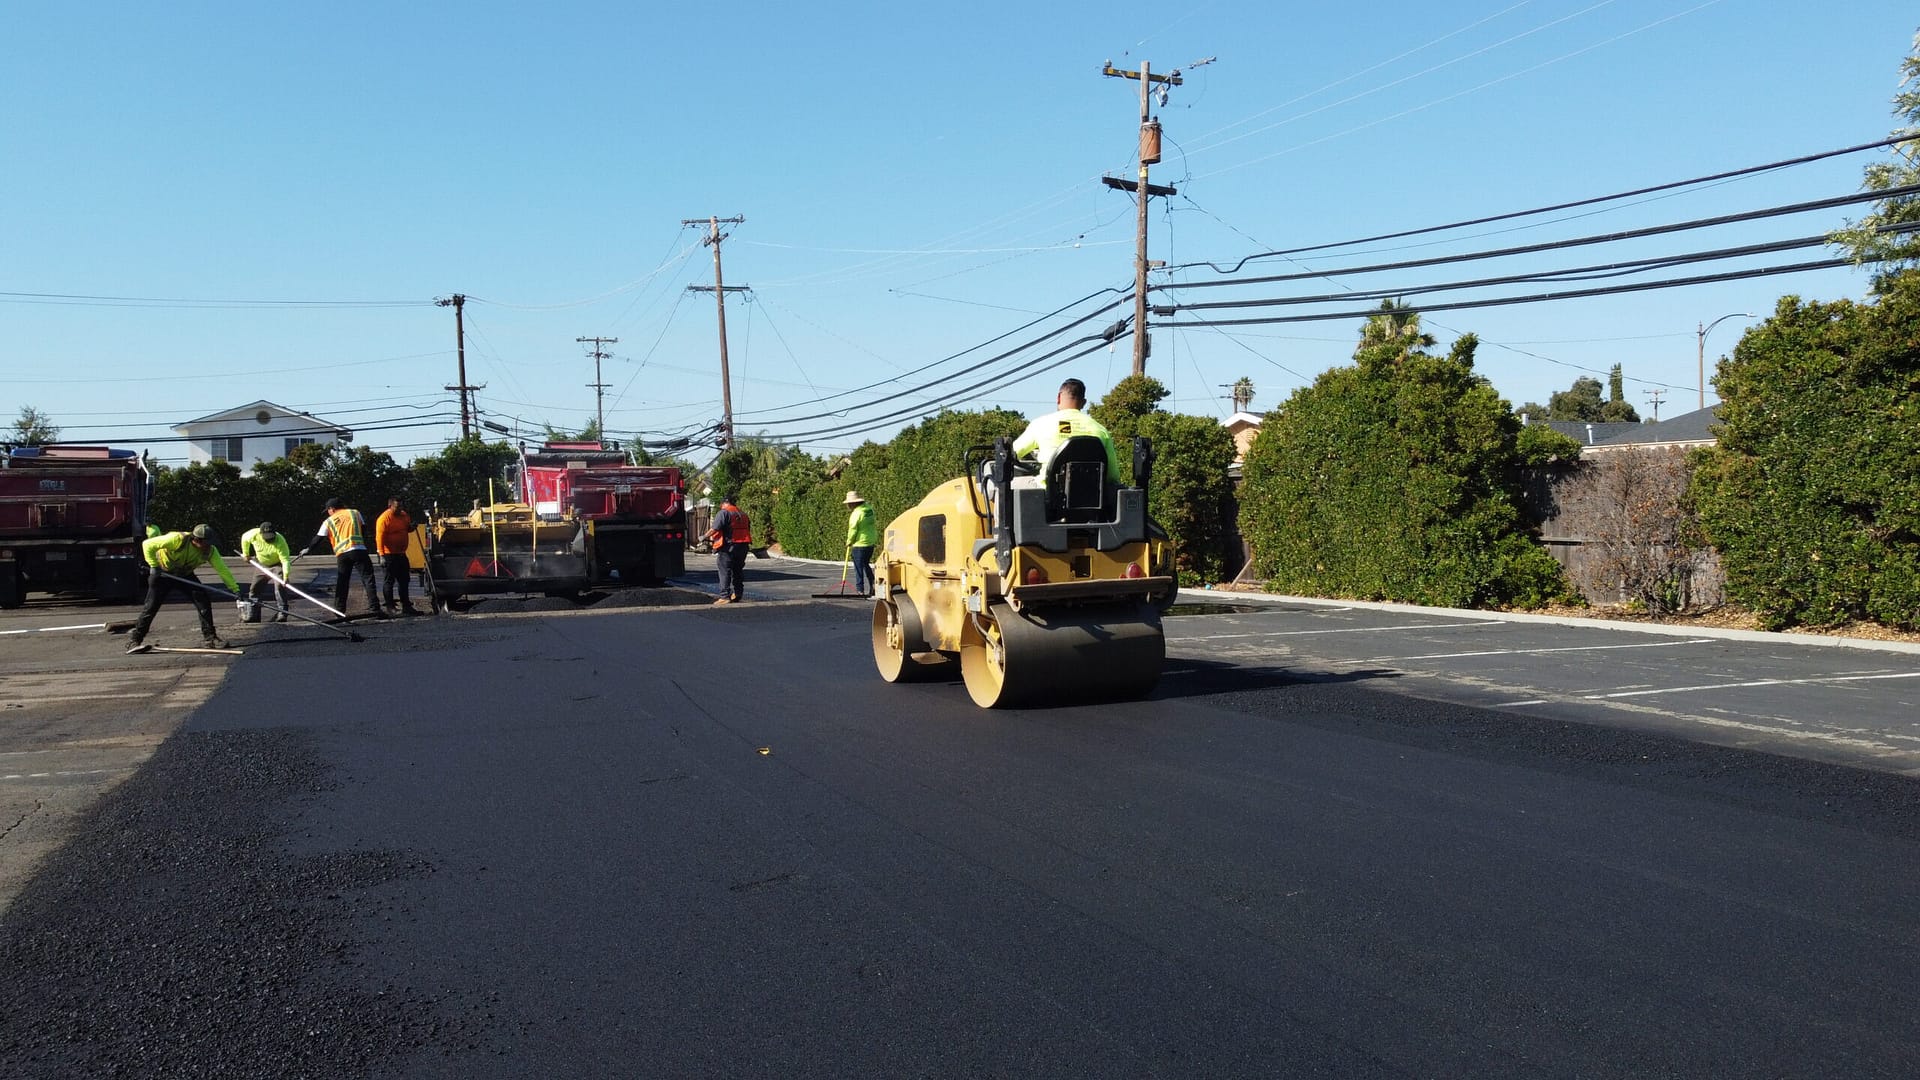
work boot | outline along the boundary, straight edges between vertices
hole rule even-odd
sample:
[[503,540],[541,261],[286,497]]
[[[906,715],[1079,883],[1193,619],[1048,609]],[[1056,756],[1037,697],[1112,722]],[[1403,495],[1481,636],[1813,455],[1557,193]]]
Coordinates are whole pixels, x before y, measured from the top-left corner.
[[149,652],[154,648],[151,645],[138,640],[130,641],[129,647],[125,650],[127,654],[139,654]]
[[420,616],[426,613],[422,611],[417,607],[408,604],[401,609],[404,616]]
[[713,601],[713,606],[725,605],[733,603],[734,599],[730,596],[723,596]]
[[286,622],[288,619],[288,613],[283,609],[276,612],[272,621],[277,622]]
[[228,648],[228,644],[222,639],[216,635],[211,635],[204,638],[204,647],[215,649],[223,649]]

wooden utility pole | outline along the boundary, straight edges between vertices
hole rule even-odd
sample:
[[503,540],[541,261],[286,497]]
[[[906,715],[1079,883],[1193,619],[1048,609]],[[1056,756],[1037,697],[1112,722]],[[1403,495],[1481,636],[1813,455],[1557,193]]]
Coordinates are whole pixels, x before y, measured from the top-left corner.
[[601,361],[609,356],[601,347],[606,344],[618,343],[619,338],[595,337],[576,337],[576,343],[593,342],[594,348],[591,354],[595,361],[595,382],[587,385],[596,391],[596,427],[597,437],[604,445],[606,441],[606,430],[604,425],[603,396],[606,385],[601,380]]
[[[1101,182],[1113,189],[1134,192],[1137,204],[1133,375],[1143,375],[1150,344],[1147,325],[1148,303],[1147,274],[1156,264],[1148,260],[1148,201],[1151,196],[1171,196],[1177,193],[1175,187],[1149,184],[1149,167],[1161,160],[1161,128],[1151,113],[1152,86],[1161,84],[1161,102],[1165,104],[1168,87],[1184,84],[1179,69],[1165,75],[1152,75],[1149,63],[1143,60],[1138,71],[1116,69],[1109,59],[1102,68],[1104,76],[1137,79],[1140,84],[1140,126],[1138,176],[1132,186],[1119,178],[1103,177]],[[1211,62],[1211,57],[1194,64],[1198,66]]]
[[722,275],[721,244],[728,234],[720,232],[720,224],[744,224],[744,216],[738,216],[722,219],[711,216],[707,219],[682,219],[683,226],[707,225],[708,231],[701,243],[712,247],[715,276],[714,286],[688,286],[689,291],[713,291],[717,302],[721,376],[722,382],[722,449],[731,449],[734,442],[725,314],[725,294],[730,291],[737,292],[747,291],[748,286],[725,286]]
[[464,357],[464,337],[463,308],[466,297],[457,293],[446,299],[435,299],[436,306],[453,306],[456,317],[456,338],[458,362],[458,386],[445,386],[448,391],[458,391],[460,398],[462,440],[470,436],[472,428],[472,412],[469,395],[471,391],[482,388],[468,385]]

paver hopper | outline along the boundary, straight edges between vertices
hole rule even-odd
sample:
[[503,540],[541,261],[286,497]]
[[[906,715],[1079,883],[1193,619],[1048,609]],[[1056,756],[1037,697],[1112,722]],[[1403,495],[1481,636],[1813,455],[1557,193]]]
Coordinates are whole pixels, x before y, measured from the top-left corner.
[[436,607],[452,598],[471,594],[530,593],[573,597],[588,590],[591,576],[585,531],[578,517],[570,512],[543,516],[524,503],[498,503],[475,507],[463,516],[432,516],[423,531],[428,578]]

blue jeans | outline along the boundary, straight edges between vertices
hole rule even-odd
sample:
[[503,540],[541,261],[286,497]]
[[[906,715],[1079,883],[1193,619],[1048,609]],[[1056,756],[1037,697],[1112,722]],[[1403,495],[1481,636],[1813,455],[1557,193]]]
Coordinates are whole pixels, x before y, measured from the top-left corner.
[[865,595],[871,595],[874,590],[874,580],[870,562],[874,548],[870,546],[855,546],[850,548],[850,553],[855,590]]

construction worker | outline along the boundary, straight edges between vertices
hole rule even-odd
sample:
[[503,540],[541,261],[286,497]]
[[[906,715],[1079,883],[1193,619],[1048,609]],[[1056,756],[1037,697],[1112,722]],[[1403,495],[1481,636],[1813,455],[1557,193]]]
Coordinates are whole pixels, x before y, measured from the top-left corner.
[[854,490],[849,490],[844,501],[850,508],[847,538],[847,544],[853,572],[855,589],[864,596],[871,597],[874,591],[874,582],[870,561],[878,540],[878,530],[872,510]]
[[1111,434],[1105,426],[1085,413],[1086,397],[1085,385],[1081,380],[1070,378],[1062,383],[1056,395],[1058,411],[1035,418],[1013,443],[1012,450],[1016,458],[1032,453],[1037,456],[1041,476],[1045,477],[1047,467],[1054,455],[1067,440],[1075,436],[1094,436],[1105,445],[1108,480],[1117,482],[1120,475],[1118,461]]
[[[388,498],[387,509],[378,516],[375,525],[375,545],[381,559],[384,581],[382,593],[385,607],[389,610],[399,610],[410,617],[422,614],[410,601],[411,568],[408,557],[408,543],[412,530],[411,518],[398,495]],[[398,593],[398,607],[395,600],[396,585]]]
[[[294,556],[286,538],[277,532],[271,522],[262,522],[259,526],[241,535],[240,546],[241,557],[271,570],[277,568],[278,579],[290,578]],[[285,623],[290,602],[284,587],[274,574],[256,570],[243,618],[247,622],[259,622],[262,598],[271,586],[277,603],[277,610],[272,621]]]
[[153,647],[144,641],[160,606],[175,589],[185,589],[196,610],[206,648],[226,648],[226,643],[216,634],[208,590],[198,585],[196,569],[209,562],[237,599],[240,589],[213,542],[213,532],[207,524],[198,524],[188,532],[161,533],[142,542],[142,555],[149,569],[149,587],[145,603],[132,631],[127,652],[131,654],[149,652]]
[[751,546],[751,532],[749,517],[736,506],[732,495],[723,496],[721,510],[716,513],[706,537],[716,551],[720,597],[713,603],[719,606],[744,600],[744,565]]
[[366,528],[363,516],[356,510],[345,508],[342,500],[336,497],[327,500],[325,507],[327,515],[313,539],[302,553],[311,553],[324,545],[335,555],[337,574],[335,586],[336,607],[344,613],[353,574],[358,570],[363,580],[368,607],[376,617],[385,618],[389,616],[381,606],[375,584],[373,567],[365,539]]

